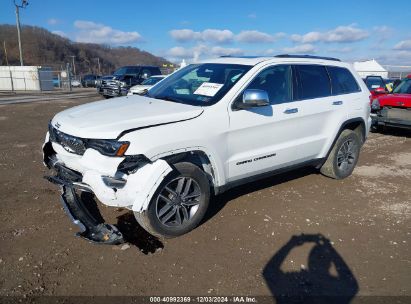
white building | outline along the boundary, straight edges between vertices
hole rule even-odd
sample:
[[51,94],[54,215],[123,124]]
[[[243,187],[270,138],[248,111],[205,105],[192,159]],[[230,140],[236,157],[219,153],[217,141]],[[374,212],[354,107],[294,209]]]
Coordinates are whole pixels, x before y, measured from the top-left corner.
[[388,71],[384,68],[374,59],[365,61],[358,62],[354,62],[353,64],[355,69],[359,74],[362,78],[364,78],[368,76],[380,76],[383,78],[388,78]]
[[0,90],[10,91],[29,90],[41,91],[48,90],[53,90],[53,85],[52,72],[51,68],[38,66],[0,66]]

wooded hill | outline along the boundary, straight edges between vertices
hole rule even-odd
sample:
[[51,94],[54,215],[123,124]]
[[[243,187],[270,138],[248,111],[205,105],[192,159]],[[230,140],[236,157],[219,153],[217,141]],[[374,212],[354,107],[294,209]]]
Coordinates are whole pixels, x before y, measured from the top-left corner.
[[[161,67],[164,64],[171,64],[166,60],[147,52],[134,47],[112,47],[107,45],[103,45],[88,43],[78,43],[54,34],[43,28],[32,26],[22,26],[21,36],[22,44],[24,65],[34,65],[49,66],[56,70],[60,70],[65,66],[67,62],[72,62],[71,56],[75,56],[76,74],[97,73],[98,69],[97,58],[99,58],[101,72],[103,75],[110,74],[117,68],[126,65],[153,65]],[[0,26],[0,41],[1,45],[0,56],[0,65],[20,65],[17,34],[17,30],[15,25],[10,25],[4,24]],[[5,48],[7,52],[7,58],[5,52]]]

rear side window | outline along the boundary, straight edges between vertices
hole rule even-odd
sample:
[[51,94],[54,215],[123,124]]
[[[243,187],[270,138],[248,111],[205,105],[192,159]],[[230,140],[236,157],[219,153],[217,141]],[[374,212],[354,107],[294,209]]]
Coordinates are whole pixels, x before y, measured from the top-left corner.
[[331,89],[330,80],[326,69],[324,66],[316,65],[297,65],[296,70],[298,71],[299,79],[299,95],[300,99],[312,99],[322,97],[331,96]]
[[352,93],[360,91],[360,87],[351,73],[348,69],[339,67],[328,66],[327,69],[331,78],[332,90],[332,94],[335,95]]

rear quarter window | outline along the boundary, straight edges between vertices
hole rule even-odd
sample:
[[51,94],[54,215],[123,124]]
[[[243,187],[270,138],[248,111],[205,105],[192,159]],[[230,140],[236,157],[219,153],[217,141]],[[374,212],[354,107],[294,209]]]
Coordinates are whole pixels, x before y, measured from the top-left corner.
[[329,73],[331,80],[332,91],[332,95],[348,94],[351,93],[360,92],[361,90],[359,86],[354,77],[349,70],[345,68],[332,66],[328,66],[327,69]]
[[331,96],[331,90],[330,79],[328,75],[327,71],[325,67],[320,65],[297,65],[296,69],[298,73],[299,91],[299,99],[312,99],[322,97]]

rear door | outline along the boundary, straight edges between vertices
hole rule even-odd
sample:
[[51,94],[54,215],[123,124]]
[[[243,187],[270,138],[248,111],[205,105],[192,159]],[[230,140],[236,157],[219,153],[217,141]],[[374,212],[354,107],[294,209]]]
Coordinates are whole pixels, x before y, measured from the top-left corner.
[[362,111],[367,104],[367,99],[365,99],[366,102],[364,103],[364,93],[362,93],[361,89],[354,77],[348,69],[343,67],[331,66],[326,66],[331,79],[332,89],[332,94],[334,97],[335,101],[339,101],[344,104],[344,109],[348,111]]

